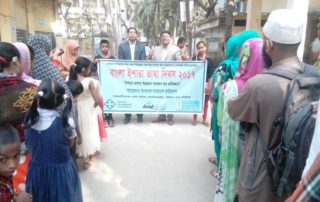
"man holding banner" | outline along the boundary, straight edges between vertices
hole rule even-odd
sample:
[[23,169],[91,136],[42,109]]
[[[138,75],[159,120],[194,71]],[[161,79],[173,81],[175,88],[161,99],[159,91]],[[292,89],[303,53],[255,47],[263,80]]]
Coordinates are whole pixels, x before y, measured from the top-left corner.
[[[128,40],[121,44],[120,44],[118,52],[118,57],[119,59],[128,60],[145,60],[146,58],[146,54],[145,47],[141,42],[137,40],[137,32],[136,28],[130,26],[127,30]],[[125,118],[123,122],[124,124],[128,124],[131,120],[131,114],[125,113]],[[137,114],[137,122],[142,124],[143,120],[143,114]]]
[[[152,52],[152,60],[159,61],[182,61],[180,49],[179,48],[175,46],[170,44],[171,40],[171,35],[169,31],[163,31],[160,36],[161,38],[161,46],[156,46]],[[163,114],[159,114],[159,115],[156,119],[152,121],[154,123],[167,121],[169,125],[173,125],[174,123],[173,118],[173,114],[166,114],[168,115]]]

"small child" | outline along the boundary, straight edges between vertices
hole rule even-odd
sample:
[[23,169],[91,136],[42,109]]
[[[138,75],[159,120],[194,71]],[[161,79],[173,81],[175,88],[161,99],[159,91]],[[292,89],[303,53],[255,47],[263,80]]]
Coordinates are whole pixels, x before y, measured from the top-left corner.
[[[25,133],[26,137],[26,145],[30,153],[31,158],[27,175],[26,184],[26,191],[32,193],[33,198],[33,202],[54,201],[83,202],[80,180],[74,161],[72,159],[69,148],[73,143],[76,136],[73,119],[69,118],[69,114],[72,107],[71,100],[66,96],[64,87],[54,80],[46,79],[40,83],[37,94],[34,98],[33,102],[26,116],[25,123],[26,129]],[[56,109],[67,98],[67,105],[64,110],[61,118]]]
[[[83,86],[80,81],[74,80],[70,80],[66,82],[66,84],[70,90],[72,95],[75,99],[75,104],[77,104],[77,102],[76,98],[82,93],[84,89],[83,90]],[[80,126],[76,126],[77,138],[77,144],[72,144],[74,145],[70,149],[72,157],[77,167],[77,163],[76,161],[77,157],[76,150],[77,145],[82,143],[82,136],[79,127]],[[78,116],[78,112],[77,107],[75,107],[75,112],[77,118]]]
[[21,150],[20,145],[20,141],[19,136],[16,130],[12,127],[7,125],[2,125],[4,126],[0,126],[0,202],[9,202],[13,201],[20,202],[32,202],[32,195],[25,192],[15,193],[12,180],[12,176],[16,169],[19,163]]
[[83,86],[84,90],[77,98],[77,109],[79,114],[78,118],[80,131],[82,135],[82,143],[78,146],[77,150],[79,157],[84,157],[83,166],[84,169],[89,169],[91,166],[96,153],[100,151],[100,144],[99,127],[97,117],[97,113],[95,108],[99,105],[99,100],[94,82],[94,79],[89,77],[91,72],[91,68],[92,62],[87,58],[81,56],[76,59],[75,64],[71,67],[69,80],[77,80],[81,82]]
[[[95,77],[93,78],[98,77],[98,68],[97,63],[98,63],[100,59],[115,59],[115,57],[111,55],[109,50],[110,44],[108,40],[106,39],[102,39],[100,42],[99,53],[100,54],[96,55],[94,59],[93,64],[91,67],[92,71],[92,76]],[[104,120],[105,127],[113,127],[115,126],[114,121],[112,114],[113,113],[106,113],[104,114],[105,122]],[[100,106],[103,112],[103,105],[102,107],[100,103]]]

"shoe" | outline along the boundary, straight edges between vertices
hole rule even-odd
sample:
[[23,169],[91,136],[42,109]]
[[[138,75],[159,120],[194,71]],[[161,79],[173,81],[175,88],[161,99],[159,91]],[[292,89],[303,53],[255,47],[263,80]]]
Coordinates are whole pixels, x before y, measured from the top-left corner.
[[124,124],[128,124],[130,121],[130,119],[129,118],[125,118],[123,122]]
[[197,120],[193,120],[191,124],[195,126],[197,124]]
[[109,127],[114,127],[115,126],[114,121],[115,120],[110,120],[109,123]]
[[137,122],[138,123],[143,123],[143,118],[142,117],[138,117]]
[[167,119],[162,119],[159,117],[158,117],[151,122],[154,123],[165,122],[166,120]]
[[208,127],[209,125],[209,124],[206,120],[202,120],[204,121],[202,122],[204,126]]
[[174,121],[172,120],[168,120],[168,124],[170,125],[174,125]]
[[217,178],[219,174],[217,169],[212,169],[211,171],[210,169],[210,174],[215,177]]
[[105,120],[104,123],[105,128],[108,128],[109,125],[107,120]]
[[217,164],[216,159],[215,157],[209,157],[208,160],[209,162],[216,165]]

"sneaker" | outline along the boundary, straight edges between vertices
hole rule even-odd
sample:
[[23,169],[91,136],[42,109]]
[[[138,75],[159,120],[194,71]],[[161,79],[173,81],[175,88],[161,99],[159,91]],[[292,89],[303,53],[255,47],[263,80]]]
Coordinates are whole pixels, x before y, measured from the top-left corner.
[[130,121],[130,119],[129,118],[125,118],[123,122],[124,124],[128,124]]

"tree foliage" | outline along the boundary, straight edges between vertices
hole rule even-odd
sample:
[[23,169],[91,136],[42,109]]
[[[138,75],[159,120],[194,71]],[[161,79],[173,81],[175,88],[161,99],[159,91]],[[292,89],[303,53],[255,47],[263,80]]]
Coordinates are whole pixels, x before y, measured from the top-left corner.
[[59,11],[61,14],[65,24],[66,28],[67,37],[81,37],[81,38],[93,36],[98,34],[105,29],[107,29],[107,25],[95,11],[93,7],[90,5],[88,1],[83,1],[83,3],[81,9],[81,13],[79,14],[69,13],[71,4],[67,4],[59,3],[58,7]]
[[[155,41],[159,35],[161,31],[165,30],[169,30],[173,34],[178,35],[182,35],[182,23],[180,17],[179,0],[143,0],[138,5],[136,9],[136,14],[133,19],[136,24],[138,28],[142,29],[148,39]],[[193,14],[194,18],[190,19],[190,25],[193,24],[193,21],[199,21],[199,19],[205,19],[211,15],[215,15],[214,9],[216,4],[217,4],[217,0],[194,0],[194,7]]]
[[168,30],[172,33],[175,33],[181,26],[179,14],[179,1],[175,0],[143,0],[138,6],[136,10],[137,14],[133,19],[136,24],[138,28],[142,29],[148,39],[155,41],[159,35],[163,30]]
[[218,0],[194,0],[196,5],[197,5],[206,12],[205,16],[207,19],[207,17],[215,15],[215,10],[214,10]]

